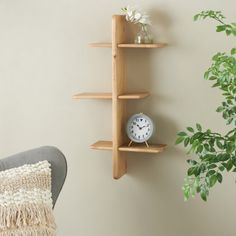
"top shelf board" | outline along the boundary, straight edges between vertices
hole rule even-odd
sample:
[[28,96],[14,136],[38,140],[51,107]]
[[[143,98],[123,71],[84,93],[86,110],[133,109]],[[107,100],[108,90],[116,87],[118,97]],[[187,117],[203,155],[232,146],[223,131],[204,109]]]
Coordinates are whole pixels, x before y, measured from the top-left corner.
[[[163,43],[144,44],[133,44],[129,43],[127,44],[118,44],[118,47],[121,48],[161,48],[167,45]],[[90,45],[91,47],[108,48],[112,48],[112,43],[91,43]]]
[[100,48],[98,47],[103,48],[112,48],[112,43],[90,43],[90,45],[89,43],[90,47],[93,47],[98,48],[96,47]]
[[155,43],[151,44],[118,44],[118,47],[121,48],[161,48],[165,46],[167,44],[161,43]]

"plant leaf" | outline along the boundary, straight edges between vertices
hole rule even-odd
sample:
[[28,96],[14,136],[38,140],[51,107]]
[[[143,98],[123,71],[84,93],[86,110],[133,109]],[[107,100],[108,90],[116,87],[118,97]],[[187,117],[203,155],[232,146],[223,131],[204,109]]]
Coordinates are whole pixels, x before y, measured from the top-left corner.
[[185,138],[186,137],[181,136],[177,138],[175,144],[177,145],[183,142]]
[[221,183],[222,183],[223,178],[222,174],[218,173],[216,174],[218,182]]
[[197,123],[196,125],[197,129],[197,130],[201,132],[202,130],[202,129],[201,125]]
[[202,200],[207,201],[207,196],[206,191],[202,190],[200,191],[200,195],[202,199]]
[[191,127],[187,127],[187,130],[190,132],[194,133],[194,129]]
[[216,175],[212,175],[212,177],[211,175],[209,179],[210,187],[213,187],[217,181],[218,179]]

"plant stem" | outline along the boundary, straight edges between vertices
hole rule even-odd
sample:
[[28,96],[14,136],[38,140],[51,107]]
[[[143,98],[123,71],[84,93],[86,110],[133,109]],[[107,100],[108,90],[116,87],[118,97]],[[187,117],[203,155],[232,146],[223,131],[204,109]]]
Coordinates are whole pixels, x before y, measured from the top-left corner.
[[226,25],[223,21],[216,17],[214,17],[212,18],[224,25]]

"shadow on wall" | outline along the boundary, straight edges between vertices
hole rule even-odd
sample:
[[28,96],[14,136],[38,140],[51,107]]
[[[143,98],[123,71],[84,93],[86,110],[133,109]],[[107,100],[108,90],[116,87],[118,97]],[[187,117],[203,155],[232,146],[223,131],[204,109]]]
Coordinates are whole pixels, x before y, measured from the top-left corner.
[[[175,158],[175,161],[184,162],[185,159],[176,160],[177,156],[185,156],[185,153],[183,152],[174,145],[176,137],[176,133],[178,132],[174,119],[171,117],[162,116],[158,110],[159,104],[163,103],[163,101],[171,101],[171,97],[160,96],[161,92],[158,87],[154,87],[154,80],[159,80],[161,79],[156,72],[159,66],[158,61],[162,59],[158,56],[158,50],[165,50],[163,49],[135,49],[137,50],[130,49],[126,49],[127,77],[127,91],[131,92],[144,91],[148,91],[152,94],[150,97],[143,100],[133,101],[129,101],[127,107],[128,112],[127,117],[131,116],[132,114],[142,112],[150,116],[157,125],[157,130],[149,143],[164,143],[168,145],[167,150],[160,154],[136,154],[128,153],[130,157],[128,161],[133,163],[129,165],[128,175],[138,178],[142,181],[150,182],[150,179],[158,180],[158,170],[159,164],[162,158],[167,159]],[[171,20],[168,14],[162,11],[152,9],[150,14],[154,25],[158,25],[161,29],[165,30],[164,34],[168,41],[169,37],[172,41],[174,37],[170,35],[169,31],[171,26]],[[137,26],[129,23],[127,32],[132,32],[127,37],[129,42],[135,36],[135,32],[137,32]],[[140,156],[140,158],[136,158],[134,162],[132,161],[133,157],[137,157]],[[158,78],[153,78],[153,73]],[[153,67],[153,61],[157,62]]]
[[[175,146],[176,133],[178,132],[174,119],[175,118],[163,116],[158,110],[159,105],[164,102],[171,102],[171,97],[165,97],[165,95],[158,95],[163,94],[158,87],[154,87],[154,80],[162,80],[158,75],[159,67],[158,61],[162,59],[158,56],[158,50],[163,50],[165,49],[143,50],[133,50],[131,49],[126,51],[127,75],[127,85],[128,91],[134,92],[137,91],[150,91],[151,95],[150,97],[143,100],[133,101],[129,101],[127,106],[128,114],[128,118],[131,114],[142,112],[150,116],[157,125],[157,130],[150,141],[154,143],[166,143],[168,146],[164,152],[159,154],[128,153],[128,176],[132,178],[138,179],[139,182],[145,182],[145,186],[149,186],[153,189],[160,187],[163,192],[163,181],[166,186],[171,186],[173,190],[181,192],[181,186],[176,184],[173,180],[173,176],[170,176],[167,171],[173,164],[177,163],[176,173],[174,179],[178,178],[181,185],[182,181],[184,173],[181,168],[185,165],[185,152],[182,151]],[[151,17],[154,25],[158,25],[160,28],[165,29],[165,37],[173,39],[173,36],[170,36],[169,31],[171,25],[171,21],[166,13],[158,10],[152,10]],[[133,37],[137,26],[133,27],[129,24],[131,34],[128,36],[129,40]],[[158,185],[158,179],[162,179]],[[153,65],[153,61],[155,61],[156,65]],[[152,78],[154,73],[156,78]]]
[[[148,10],[148,15],[150,15],[150,17],[152,24],[150,27],[150,29],[154,36],[155,41],[160,42],[160,40],[164,40],[162,41],[169,44],[173,44],[174,37],[171,33],[171,30],[172,20],[168,11],[166,11],[159,9],[154,9],[152,8],[149,12]],[[133,42],[133,40],[135,36],[140,29],[138,25],[128,22],[127,24],[126,33],[126,37],[128,42]]]
[[[159,112],[158,106],[164,102],[172,102],[172,98],[165,96],[159,87],[154,87],[154,81],[162,79],[158,76],[160,56],[157,51],[165,49],[145,50],[133,50],[131,49],[126,51],[127,74],[127,90],[131,92],[140,91],[149,91],[151,96],[143,100],[133,101],[129,101],[127,107],[128,117],[135,113],[143,112],[150,116],[157,125],[157,130],[149,143],[164,143],[168,145],[165,151],[159,154],[128,153],[128,169],[127,178],[130,178],[139,185],[143,187],[145,192],[154,192],[153,197],[161,200],[153,202],[166,202],[161,206],[155,207],[162,212],[161,225],[169,230],[170,235],[174,235],[175,231],[185,227],[184,223],[188,216],[188,211],[197,216],[201,215],[200,210],[195,208],[185,208],[183,201],[182,186],[186,168],[186,156],[185,152],[175,146],[176,134],[178,132],[174,117],[167,117]],[[165,12],[158,10],[152,10],[150,15],[154,25],[158,25],[161,35],[164,35],[165,41],[173,46],[174,38],[170,31],[172,21]],[[128,27],[131,33],[128,37],[130,42],[137,31],[137,26],[132,27],[129,23]],[[187,213],[181,219],[178,214],[180,210]],[[176,225],[169,229],[169,222],[175,221]],[[194,224],[189,227],[195,227]],[[155,66],[152,61],[156,62]],[[156,78],[153,77],[154,73]]]
[[[171,20],[169,12],[158,9],[151,9],[149,13],[151,20],[153,25],[157,26],[158,32],[159,34],[160,32],[160,36],[168,40],[167,44],[168,43],[173,42],[174,37],[171,35],[170,31],[172,23],[172,18]],[[159,37],[159,35],[155,35],[156,37],[154,38],[158,39]],[[155,34],[155,31],[154,32]]]

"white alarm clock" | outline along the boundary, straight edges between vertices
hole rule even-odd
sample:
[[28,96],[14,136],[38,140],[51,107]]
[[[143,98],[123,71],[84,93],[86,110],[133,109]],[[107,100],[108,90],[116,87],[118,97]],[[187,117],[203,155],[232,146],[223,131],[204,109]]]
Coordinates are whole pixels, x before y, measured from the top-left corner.
[[141,143],[145,142],[148,148],[149,146],[146,140],[149,140],[153,134],[154,132],[154,124],[151,118],[146,115],[142,113],[138,113],[140,114],[135,114],[130,117],[127,123],[126,130],[128,136],[131,141],[130,140],[129,146],[133,143],[131,142]]

